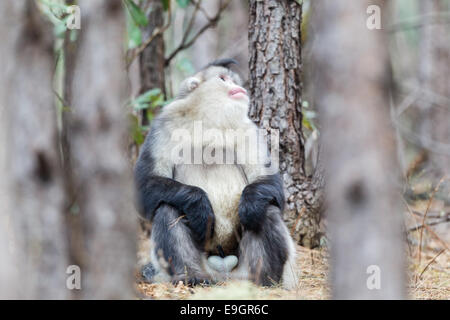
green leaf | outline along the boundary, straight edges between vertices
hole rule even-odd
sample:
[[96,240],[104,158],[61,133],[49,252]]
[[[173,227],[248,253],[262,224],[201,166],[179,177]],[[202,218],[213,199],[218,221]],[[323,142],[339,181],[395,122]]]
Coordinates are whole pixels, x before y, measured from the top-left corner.
[[195,69],[192,63],[188,58],[184,57],[178,61],[176,65],[178,69],[184,73],[185,75],[189,75],[194,73],[195,71]]
[[67,30],[66,24],[64,21],[60,21],[62,22],[55,24],[54,29],[54,34],[56,38],[64,38]]
[[184,8],[185,8],[189,5],[190,1],[191,0],[176,0],[176,1],[179,6],[179,7]]
[[69,35],[70,42],[75,42],[77,40],[78,36],[78,31],[75,29],[71,30],[70,31],[70,37]]
[[164,11],[167,11],[169,7],[169,1],[171,0],[162,0],[163,7]]
[[148,25],[148,20],[144,12],[131,0],[125,0],[126,8],[127,6],[128,11],[133,19],[133,20],[137,26],[143,27]]
[[142,41],[142,34],[139,28],[130,28],[129,33],[129,40],[128,45],[129,49],[132,49],[137,47],[141,45]]
[[305,129],[306,128],[310,130],[313,130],[312,126],[308,119],[305,117],[303,117],[302,120],[302,125]]
[[316,127],[314,123],[313,118],[314,120],[317,116],[315,112],[311,110],[307,110],[303,109],[302,112],[303,115],[302,120],[302,126],[310,130],[316,130]]
[[153,120],[154,118],[154,116],[153,112],[147,112],[147,118],[150,124]]
[[131,104],[134,110],[139,110],[148,109],[150,106],[152,109],[158,106],[162,106],[164,104],[164,100],[163,95],[160,89],[158,88],[154,88],[142,94],[135,99],[133,100]]
[[138,118],[134,115],[130,114],[129,116],[130,122],[130,132],[134,142],[139,146],[144,142],[145,138],[142,128],[140,127]]
[[128,48],[130,49],[135,48],[141,45],[142,41],[142,33],[139,27],[131,16],[130,12],[127,9],[126,14],[127,38],[128,38]]

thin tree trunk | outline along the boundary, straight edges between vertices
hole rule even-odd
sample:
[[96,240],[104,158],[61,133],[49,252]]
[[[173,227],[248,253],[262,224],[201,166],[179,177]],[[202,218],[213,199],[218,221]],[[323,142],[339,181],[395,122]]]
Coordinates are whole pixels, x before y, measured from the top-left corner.
[[71,147],[73,179],[79,207],[78,222],[73,224],[81,230],[76,230],[83,252],[76,254],[81,264],[82,282],[81,297],[106,299],[129,298],[134,297],[134,267],[136,259],[136,221],[132,195],[131,168],[126,157],[126,138],[127,134],[125,101],[126,77],[123,54],[124,19],[121,0],[98,1],[82,0],[78,2],[82,13],[82,28],[79,34],[78,46],[73,63],[72,79],[70,91],[72,99],[71,104],[69,140]]
[[302,6],[297,1],[279,0],[265,0],[261,1],[251,0],[250,5],[249,37],[250,73],[250,92],[252,99],[249,114],[251,118],[270,134],[278,129],[280,140],[279,165],[284,182],[287,202],[286,219],[289,228],[294,231],[293,236],[300,245],[313,248],[319,245],[321,233],[320,228],[320,211],[321,203],[320,180],[312,179],[305,171],[304,139],[302,132],[302,120],[301,105],[302,83],[301,38],[300,31],[302,12]]
[[[366,10],[369,5],[379,5],[383,17],[387,16],[388,10],[383,1],[363,0],[359,1],[347,0],[334,1],[314,0],[311,21],[315,33],[312,53],[314,72],[314,96],[319,112],[324,148],[324,159],[326,184],[327,220],[330,228],[332,265],[331,278],[333,299],[398,299],[404,297],[404,280],[403,249],[401,239],[401,225],[400,194],[396,188],[398,174],[395,156],[395,146],[389,113],[388,89],[391,81],[387,37],[383,30],[369,30],[366,26]],[[378,290],[376,278],[379,274],[381,283]]]
[[[156,37],[145,49],[140,56],[140,65],[141,93],[145,92],[152,89],[159,88],[165,95],[165,55],[164,57],[165,51],[163,35],[161,34]],[[162,1],[158,0],[147,0],[149,4],[146,14],[149,22],[143,33],[143,39],[149,39],[156,29],[161,29],[164,25],[164,13]],[[148,125],[148,122],[146,110],[143,110],[142,119],[142,124]]]
[[[59,299],[67,297],[66,278],[67,259],[66,255],[67,243],[64,231],[64,197],[62,175],[57,145],[56,115],[52,90],[52,75],[54,69],[52,27],[45,19],[33,1],[19,0],[21,1],[1,1],[0,6],[0,31],[2,42],[1,56],[6,69],[0,73],[0,105],[6,108],[3,115],[6,122],[2,129],[7,130],[7,143],[2,147],[8,151],[6,169],[2,178],[5,189],[4,197],[10,201],[10,212],[2,212],[1,219],[10,219],[11,227],[6,236],[12,236],[16,268],[20,275],[15,286],[20,289],[20,298]],[[7,210],[2,203],[2,210]]]

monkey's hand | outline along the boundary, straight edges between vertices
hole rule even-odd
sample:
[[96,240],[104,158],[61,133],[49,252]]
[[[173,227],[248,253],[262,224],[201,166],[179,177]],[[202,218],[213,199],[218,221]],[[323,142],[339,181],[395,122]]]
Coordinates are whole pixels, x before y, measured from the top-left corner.
[[180,189],[180,193],[178,197],[183,200],[180,204],[180,209],[186,216],[189,228],[192,230],[196,239],[200,244],[204,244],[205,240],[210,239],[214,233],[214,228],[215,218],[211,204],[205,191],[198,187],[185,185],[183,189]]
[[255,182],[246,186],[243,191],[241,197],[238,210],[240,221],[245,230],[249,230],[259,232],[266,216],[266,212],[269,205],[274,205],[280,208],[280,212],[282,212],[284,208],[284,197],[282,181],[279,175],[273,175],[261,177]]

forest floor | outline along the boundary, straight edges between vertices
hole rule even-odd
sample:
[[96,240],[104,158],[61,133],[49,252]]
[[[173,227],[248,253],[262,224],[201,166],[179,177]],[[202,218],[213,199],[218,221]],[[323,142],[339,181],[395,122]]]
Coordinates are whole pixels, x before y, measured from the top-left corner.
[[[249,282],[233,281],[211,286],[197,286],[192,288],[179,283],[178,285],[137,283],[140,298],[147,299],[247,299],[251,300],[264,299],[330,299],[330,289],[328,279],[328,270],[329,252],[325,249],[316,249],[312,250],[297,246],[297,260],[300,267],[300,275],[297,289],[291,291],[285,290],[280,287],[272,287],[268,288],[256,286]],[[432,234],[425,230],[422,235],[423,241],[423,247],[419,264],[418,244],[420,243],[420,231],[413,231],[408,233],[408,243],[406,247],[408,268],[407,279],[408,294],[410,299],[450,299],[450,250],[444,250],[448,245],[447,239],[443,240],[437,233]],[[421,218],[413,217],[412,213],[405,213],[405,223],[407,227],[420,225]],[[414,206],[415,211],[421,209],[425,212],[426,203],[420,203]],[[450,229],[445,225],[444,233]]]

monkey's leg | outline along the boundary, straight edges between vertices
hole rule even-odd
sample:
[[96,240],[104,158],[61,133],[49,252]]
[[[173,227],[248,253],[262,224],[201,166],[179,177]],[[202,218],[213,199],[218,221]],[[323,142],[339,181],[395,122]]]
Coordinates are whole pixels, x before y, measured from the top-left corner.
[[239,265],[236,272],[238,278],[246,278],[260,285],[267,286],[273,285],[282,282],[284,287],[290,289],[294,287],[297,283],[295,268],[295,247],[292,239],[282,219],[279,207],[271,206],[268,207],[262,227],[258,232],[248,230],[243,233],[239,246]]
[[209,283],[210,280],[203,267],[206,260],[203,251],[195,241],[190,230],[177,210],[170,206],[163,204],[157,210],[152,224],[151,241],[152,245],[151,258],[154,269],[154,274],[155,282],[164,281],[173,281],[171,282],[185,281],[193,285],[201,283]]

